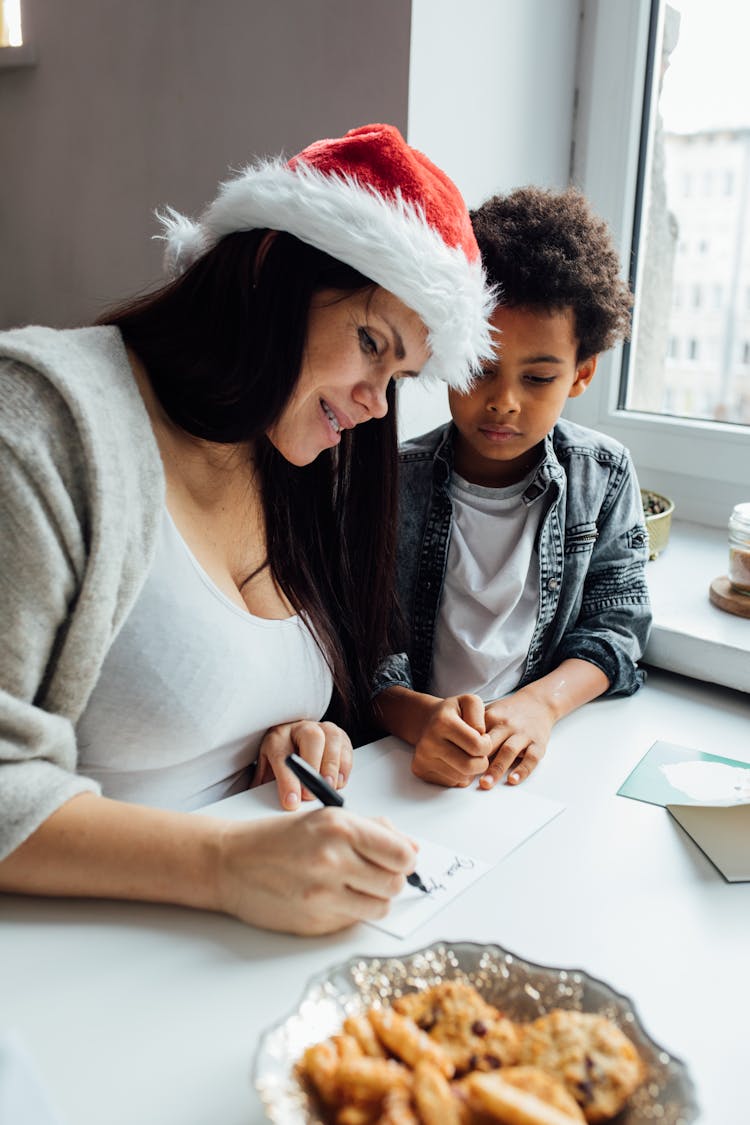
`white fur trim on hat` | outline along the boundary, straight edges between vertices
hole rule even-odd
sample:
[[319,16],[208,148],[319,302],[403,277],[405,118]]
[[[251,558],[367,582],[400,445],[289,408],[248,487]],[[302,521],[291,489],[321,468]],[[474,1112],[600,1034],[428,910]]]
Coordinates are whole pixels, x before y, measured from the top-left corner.
[[203,231],[200,225],[168,206],[157,214],[165,232],[162,237],[166,244],[164,259],[164,267],[169,276],[176,277],[182,273],[207,249]]
[[494,355],[489,319],[498,298],[488,285],[479,259],[470,262],[462,249],[449,246],[437,230],[430,226],[419,208],[404,201],[397,191],[392,199],[348,176],[324,174],[300,161],[293,169],[280,159],[253,164],[222,185],[215,201],[208,206],[197,224],[170,210],[163,217],[166,267],[175,275],[184,271],[196,258],[230,232],[265,228],[286,231],[349,265],[396,296],[419,315],[426,327],[431,354],[422,375],[436,377],[459,389],[466,389],[484,361]]

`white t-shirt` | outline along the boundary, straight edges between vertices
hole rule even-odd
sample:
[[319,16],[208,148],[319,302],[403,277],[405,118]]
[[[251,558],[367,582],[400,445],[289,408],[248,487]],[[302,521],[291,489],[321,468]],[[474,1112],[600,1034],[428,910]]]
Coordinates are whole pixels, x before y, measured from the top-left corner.
[[526,503],[521,499],[535,473],[513,486],[492,488],[471,484],[453,472],[449,488],[453,510],[453,524],[443,591],[436,627],[431,692],[442,697],[465,693],[477,694],[486,703],[512,691],[521,677],[538,614],[539,594],[539,569],[534,545],[543,509],[536,500]]
[[148,805],[187,810],[215,801],[247,787],[247,767],[256,760],[258,747],[266,730],[274,724],[305,718],[320,719],[333,691],[331,673],[309,629],[298,616],[277,621],[256,617],[236,606],[215,584],[192,555],[165,508],[154,563],[133,608],[105,658],[99,680],[78,723],[79,772],[99,781],[106,796]]

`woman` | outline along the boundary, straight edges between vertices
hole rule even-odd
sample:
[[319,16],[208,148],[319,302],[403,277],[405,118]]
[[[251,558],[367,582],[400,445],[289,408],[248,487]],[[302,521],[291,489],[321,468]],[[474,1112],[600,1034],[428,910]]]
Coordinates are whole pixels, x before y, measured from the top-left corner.
[[352,747],[343,729],[364,713],[370,677],[388,646],[385,624],[392,583],[396,454],[394,381],[431,370],[461,386],[489,351],[487,292],[468,215],[456,187],[391,127],[376,125],[313,144],[292,160],[255,163],[226,184],[196,224],[170,211],[164,221],[171,283],[82,330],[21,329],[0,335],[0,509],[4,528],[0,606],[5,627],[0,645],[0,889],[25,893],[86,895],[174,902],[224,911],[265,927],[316,934],[382,915],[416,863],[412,843],[387,825],[328,810],[245,825],[185,813],[247,786],[254,762],[256,782],[275,776],[283,808],[297,808],[302,793],[282,761],[293,748],[337,785],[346,783]]

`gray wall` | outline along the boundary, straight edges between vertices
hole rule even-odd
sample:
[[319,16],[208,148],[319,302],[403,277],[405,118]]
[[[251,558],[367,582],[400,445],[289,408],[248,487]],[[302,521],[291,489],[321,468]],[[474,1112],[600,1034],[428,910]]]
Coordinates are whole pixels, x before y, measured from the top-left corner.
[[25,0],[28,26],[37,55],[37,65],[0,72],[0,327],[33,322],[59,326],[89,322],[110,302],[152,285],[160,276],[160,244],[150,237],[158,230],[152,210],[166,203],[195,214],[214,194],[218,181],[256,154],[293,153],[317,137],[338,135],[352,126],[378,120],[394,123],[406,134],[408,93],[411,4],[405,0],[150,0]]

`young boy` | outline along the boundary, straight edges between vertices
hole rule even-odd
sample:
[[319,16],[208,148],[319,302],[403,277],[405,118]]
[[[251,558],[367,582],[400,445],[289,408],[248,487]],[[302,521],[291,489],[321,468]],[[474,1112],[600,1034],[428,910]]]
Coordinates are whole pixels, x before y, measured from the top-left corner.
[[380,725],[414,745],[413,773],[427,781],[448,786],[492,786],[507,773],[511,785],[526,779],[544,755],[555,722],[599,694],[633,694],[643,680],[635,664],[644,651],[651,619],[644,569],[647,539],[638,484],[627,449],[611,438],[560,418],[566,400],[583,394],[595,373],[598,354],[628,334],[631,297],[606,228],[575,189],[558,194],[527,187],[489,201],[471,215],[488,278],[500,287],[501,300],[492,318],[498,337],[496,357],[466,394],[450,391],[451,423],[403,445],[400,462],[399,598],[408,629],[406,651],[386,660],[378,680],[375,706]]

